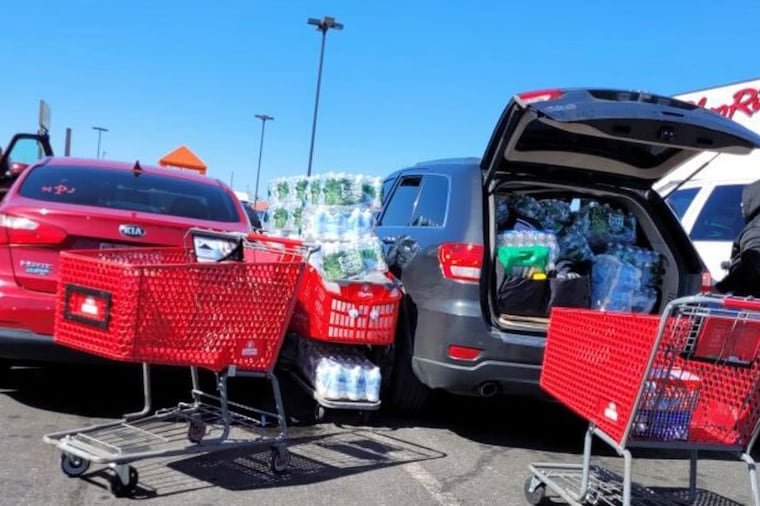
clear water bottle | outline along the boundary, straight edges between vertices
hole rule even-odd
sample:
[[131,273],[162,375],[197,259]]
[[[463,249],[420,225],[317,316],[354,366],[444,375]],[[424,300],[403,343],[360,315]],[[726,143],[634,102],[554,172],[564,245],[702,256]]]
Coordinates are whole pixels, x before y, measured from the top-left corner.
[[340,400],[345,393],[345,377],[341,379],[341,374],[342,368],[339,363],[335,361],[334,357],[330,356],[327,360],[328,364],[326,375],[327,375],[326,382],[326,391],[325,398],[336,400]]
[[348,399],[352,401],[358,401],[364,399],[366,395],[365,389],[366,385],[366,380],[365,380],[361,364],[353,361],[348,368]]
[[366,379],[365,397],[368,402],[377,402],[380,397],[381,375],[380,368],[372,364],[364,367],[364,375]]
[[323,358],[319,360],[315,370],[314,381],[314,387],[317,394],[322,397],[328,397],[328,392],[331,384],[330,371],[331,367],[329,361]]
[[349,370],[344,363],[337,362],[337,368],[335,381],[336,385],[336,395],[333,400],[344,400],[348,399],[349,393],[348,389],[349,385]]

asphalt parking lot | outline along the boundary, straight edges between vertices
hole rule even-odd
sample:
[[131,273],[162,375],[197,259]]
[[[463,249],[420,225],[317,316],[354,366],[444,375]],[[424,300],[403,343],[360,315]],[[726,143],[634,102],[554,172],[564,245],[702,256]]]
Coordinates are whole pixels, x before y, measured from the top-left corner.
[[[66,478],[59,468],[59,451],[41,441],[43,434],[110,420],[141,405],[140,373],[135,367],[57,367],[15,368],[0,379],[0,452],[4,461],[0,469],[0,504],[18,505],[57,504],[122,504],[140,500],[152,505],[187,504],[232,504],[388,505],[407,504],[432,505],[526,504],[522,490],[531,462],[575,462],[579,457],[585,425],[557,404],[511,399],[487,400],[437,397],[424,416],[412,420],[379,413],[368,421],[345,413],[317,425],[295,423],[290,430],[291,467],[287,473],[275,476],[269,469],[269,449],[231,449],[216,453],[139,461],[136,465],[141,479],[135,499],[114,499],[108,488],[108,470],[94,465],[82,478]],[[749,504],[749,485],[744,465],[716,454],[700,463],[698,485],[701,491],[698,504],[723,506]],[[637,481],[676,490],[686,485],[687,463],[679,455],[647,454],[633,461]],[[170,406],[185,398],[190,384],[183,370],[161,369],[154,376],[156,407]],[[244,397],[266,404],[261,383],[253,380],[238,380],[230,393],[235,400]],[[310,409],[307,397],[285,381],[284,390],[288,412],[296,418]],[[620,462],[600,443],[595,448],[603,462],[620,470]],[[497,412],[505,402],[511,407],[505,412]]]

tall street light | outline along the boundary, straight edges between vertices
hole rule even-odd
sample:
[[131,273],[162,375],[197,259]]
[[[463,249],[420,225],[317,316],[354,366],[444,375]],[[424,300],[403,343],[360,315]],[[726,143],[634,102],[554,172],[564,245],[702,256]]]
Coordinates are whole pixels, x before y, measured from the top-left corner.
[[337,23],[333,17],[325,17],[321,20],[314,18],[308,18],[307,24],[316,26],[318,31],[322,33],[317,85],[311,139],[307,176],[311,175],[316,126],[318,110],[322,70],[326,37],[328,29],[343,30],[343,24]]
[[258,199],[259,183],[262,157],[264,137],[265,127],[266,121],[275,119],[274,117],[263,114],[256,114],[255,117],[262,120],[262,125],[260,142],[258,164],[256,180],[254,199],[254,211]]
[[96,158],[97,159],[101,158],[101,137],[103,132],[108,132],[109,130],[105,128],[96,126],[91,127],[98,132],[98,140]]

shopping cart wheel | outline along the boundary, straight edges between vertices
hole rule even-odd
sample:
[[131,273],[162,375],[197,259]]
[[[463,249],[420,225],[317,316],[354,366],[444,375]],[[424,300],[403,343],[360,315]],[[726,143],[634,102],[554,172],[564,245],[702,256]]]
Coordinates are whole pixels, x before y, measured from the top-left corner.
[[284,446],[280,445],[281,446],[273,446],[271,450],[271,468],[274,473],[280,474],[286,471],[289,465],[290,461],[290,457],[288,449]]
[[90,461],[86,459],[64,452],[61,455],[60,463],[62,471],[65,475],[72,478],[81,476],[83,474],[90,468]]
[[132,466],[128,466],[128,481],[125,485],[122,481],[118,473],[115,473],[110,482],[112,494],[116,497],[127,497],[133,495],[136,490],[139,478],[137,470]]
[[524,487],[525,496],[528,503],[532,505],[538,505],[545,504],[546,486],[543,482],[538,481],[535,477],[531,477],[526,480]]
[[199,420],[191,420],[188,428],[188,432],[187,436],[190,442],[195,443],[200,443],[205,436],[207,429],[206,425],[203,421]]

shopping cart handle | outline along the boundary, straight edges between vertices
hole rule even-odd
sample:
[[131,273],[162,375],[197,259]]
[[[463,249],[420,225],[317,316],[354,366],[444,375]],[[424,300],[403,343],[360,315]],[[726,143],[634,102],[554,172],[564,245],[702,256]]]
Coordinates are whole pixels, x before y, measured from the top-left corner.
[[319,244],[307,243],[299,239],[293,239],[273,236],[261,234],[257,234],[253,232],[249,232],[246,237],[247,241],[258,242],[265,242],[281,244],[287,247],[300,248],[304,248],[310,254],[320,250]]
[[744,310],[751,310],[760,311],[760,299],[731,297],[726,297],[723,301],[723,306],[727,308],[733,309]]

